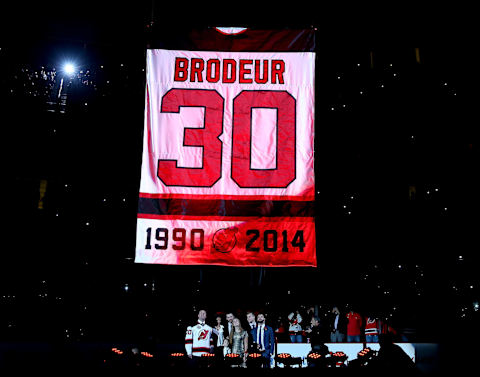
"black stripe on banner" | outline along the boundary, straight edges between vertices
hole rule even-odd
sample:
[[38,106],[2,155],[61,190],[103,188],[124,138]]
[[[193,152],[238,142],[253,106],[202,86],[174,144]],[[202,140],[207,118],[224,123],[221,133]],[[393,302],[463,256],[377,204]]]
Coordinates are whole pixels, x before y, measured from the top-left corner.
[[245,216],[268,217],[314,217],[314,201],[282,201],[260,200],[223,200],[219,199],[209,200],[175,199],[163,199],[139,198],[138,213],[141,214],[164,215],[216,216]]

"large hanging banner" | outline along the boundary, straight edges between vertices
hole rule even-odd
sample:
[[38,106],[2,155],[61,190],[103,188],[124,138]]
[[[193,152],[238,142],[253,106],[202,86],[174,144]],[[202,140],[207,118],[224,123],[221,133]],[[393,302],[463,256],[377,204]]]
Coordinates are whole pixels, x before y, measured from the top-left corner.
[[148,49],[143,158],[137,220],[136,263],[184,265],[204,264],[238,266],[316,266],[314,207],[314,90],[315,52],[267,51],[255,52],[233,51],[196,51],[165,49]]

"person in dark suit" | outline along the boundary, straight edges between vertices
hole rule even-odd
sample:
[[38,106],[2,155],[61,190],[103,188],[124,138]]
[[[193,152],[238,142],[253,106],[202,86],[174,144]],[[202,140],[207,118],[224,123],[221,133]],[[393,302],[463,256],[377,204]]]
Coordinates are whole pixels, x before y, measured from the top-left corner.
[[253,312],[249,311],[246,315],[247,323],[246,329],[248,332],[248,347],[249,353],[256,352],[256,344],[254,344],[254,339],[252,335],[252,330],[256,329],[257,325],[255,315]]
[[262,354],[263,359],[263,368],[269,368],[270,364],[271,357],[274,353],[275,341],[273,329],[265,324],[265,317],[263,313],[259,313],[257,316],[257,327],[251,330],[253,341],[256,345],[258,352]]
[[331,339],[329,340],[333,343],[338,342],[344,342],[346,337],[348,320],[345,315],[341,312],[337,306],[334,306],[331,311],[330,326],[330,335]]
[[327,339],[325,327],[321,325],[320,317],[314,316],[311,320],[309,329],[305,330],[312,346],[312,351],[320,353],[324,356],[329,353],[328,347],[324,344]]
[[224,339],[226,339],[230,337],[230,333],[234,330],[233,324],[233,320],[235,317],[233,313],[231,312],[227,312],[226,315],[226,323],[224,329]]

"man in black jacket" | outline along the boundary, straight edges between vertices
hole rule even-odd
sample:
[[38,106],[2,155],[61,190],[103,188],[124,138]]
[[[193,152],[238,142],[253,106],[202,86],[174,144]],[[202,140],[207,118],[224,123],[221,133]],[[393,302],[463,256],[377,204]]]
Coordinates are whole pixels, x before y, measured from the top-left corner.
[[254,343],[255,341],[252,336],[251,331],[255,329],[257,325],[255,315],[253,312],[249,311],[246,315],[247,323],[246,329],[248,334],[248,347],[249,353],[257,352],[256,347],[254,349]]
[[305,330],[312,346],[312,351],[325,355],[329,353],[328,347],[325,346],[326,338],[325,329],[322,325],[319,317],[313,316],[311,320],[309,329]]
[[331,313],[332,313],[329,325],[330,325],[330,340],[332,343],[339,342],[344,342],[346,334],[347,326],[347,320],[345,315],[341,312],[337,306],[333,306]]

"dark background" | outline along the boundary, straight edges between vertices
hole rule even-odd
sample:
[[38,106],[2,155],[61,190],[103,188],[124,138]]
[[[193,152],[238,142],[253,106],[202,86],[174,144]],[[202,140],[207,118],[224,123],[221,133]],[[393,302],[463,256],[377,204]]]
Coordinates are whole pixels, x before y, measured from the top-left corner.
[[[272,322],[300,305],[319,305],[320,314],[326,313],[333,304],[353,305],[363,314],[373,310],[388,318],[396,329],[408,329],[411,341],[436,342],[455,340],[459,334],[473,337],[478,328],[479,281],[478,276],[478,149],[475,83],[478,68],[473,48],[465,39],[452,41],[443,38],[452,29],[425,27],[439,38],[433,41],[416,38],[376,40],[387,31],[388,18],[377,24],[365,19],[351,25],[339,16],[333,21],[322,11],[292,18],[245,17],[219,17],[189,12],[194,21],[164,22],[180,8],[143,2],[125,7],[87,3],[69,4],[46,3],[6,8],[1,26],[0,87],[3,169],[3,215],[5,222],[0,264],[0,341],[121,342],[182,342],[184,328],[195,319],[195,310],[207,306],[210,321],[217,310],[266,310]],[[247,268],[134,265],[136,215],[142,148],[145,75],[145,49],[150,39],[184,34],[193,27],[244,25],[259,28],[317,28],[316,128],[316,215],[318,268]],[[60,70],[66,60],[72,60],[83,73],[69,82],[64,106],[51,108],[46,94],[39,89],[38,71]],[[413,35],[425,18],[404,20]],[[38,208],[41,181],[47,184],[43,210]]]

